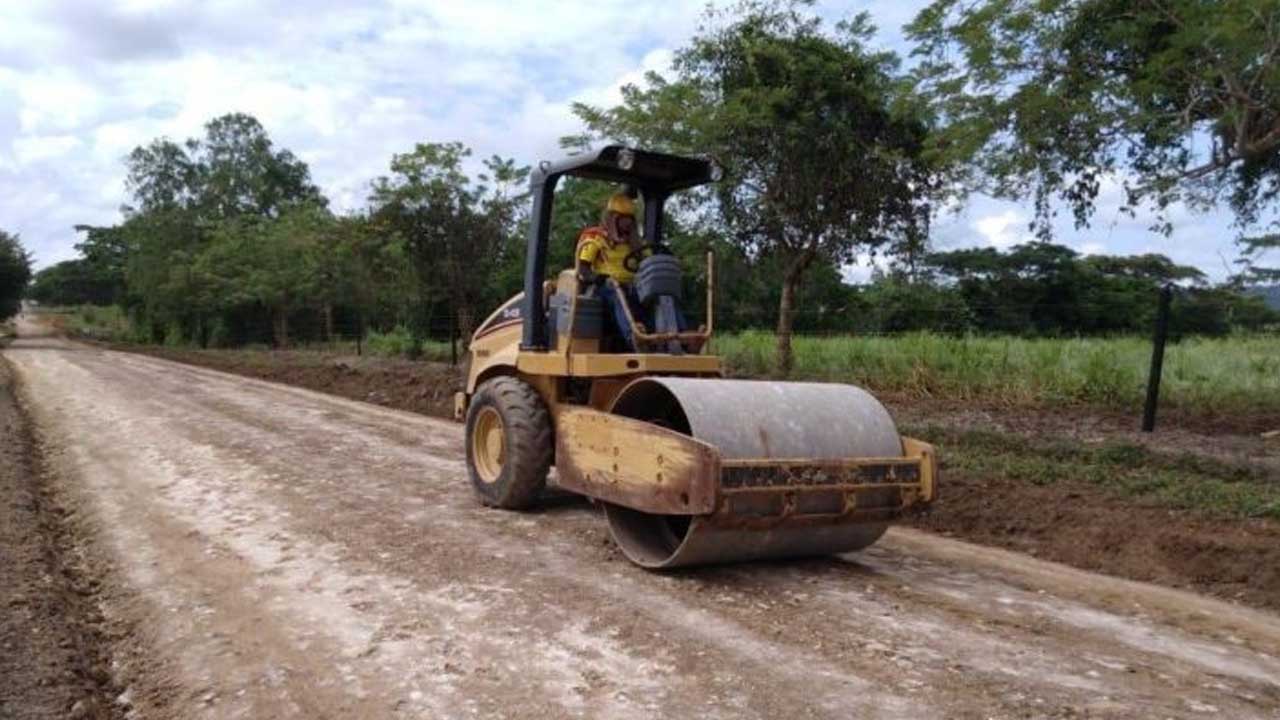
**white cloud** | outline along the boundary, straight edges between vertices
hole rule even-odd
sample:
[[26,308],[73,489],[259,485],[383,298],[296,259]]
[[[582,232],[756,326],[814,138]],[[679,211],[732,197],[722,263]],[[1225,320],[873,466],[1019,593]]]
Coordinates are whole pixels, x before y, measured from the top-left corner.
[[1010,209],[997,214],[980,217],[971,224],[973,230],[983,237],[988,245],[1000,249],[1007,249],[1015,245],[1031,239],[1026,231],[1027,227],[1027,217],[1018,211]]
[[22,165],[33,163],[40,160],[45,160],[64,156],[81,145],[81,140],[73,135],[54,135],[50,136],[24,136],[17,139],[13,142],[13,151],[18,163]]

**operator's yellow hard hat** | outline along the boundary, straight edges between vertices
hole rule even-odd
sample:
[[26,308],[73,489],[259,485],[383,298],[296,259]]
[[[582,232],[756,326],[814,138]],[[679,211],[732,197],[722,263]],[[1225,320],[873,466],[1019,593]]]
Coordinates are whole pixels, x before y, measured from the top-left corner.
[[633,200],[624,193],[619,192],[614,194],[607,200],[606,211],[634,217],[635,213],[635,204]]

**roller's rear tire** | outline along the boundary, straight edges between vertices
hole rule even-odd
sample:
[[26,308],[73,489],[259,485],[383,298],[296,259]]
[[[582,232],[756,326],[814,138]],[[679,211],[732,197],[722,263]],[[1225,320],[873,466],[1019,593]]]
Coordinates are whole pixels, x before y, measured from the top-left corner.
[[544,487],[554,453],[550,415],[540,396],[530,385],[514,377],[497,377],[485,382],[477,389],[468,409],[466,423],[466,456],[469,476],[475,492],[484,505],[521,511],[533,506]]

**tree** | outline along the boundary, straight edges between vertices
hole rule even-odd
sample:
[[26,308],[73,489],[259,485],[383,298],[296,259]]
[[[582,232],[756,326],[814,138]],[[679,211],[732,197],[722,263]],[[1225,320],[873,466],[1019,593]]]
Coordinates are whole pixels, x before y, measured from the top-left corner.
[[0,321],[6,320],[19,312],[21,308],[21,302],[31,278],[31,260],[17,235],[0,230]]
[[375,222],[401,235],[405,239],[417,276],[418,311],[412,329],[419,338],[429,330],[429,309],[435,300],[443,301],[463,338],[468,339],[491,288],[491,279],[508,247],[520,240],[513,226],[518,213],[513,191],[526,178],[529,169],[495,156],[483,162],[486,172],[479,174],[475,183],[462,167],[472,150],[458,142],[418,144],[412,152],[393,156],[390,175],[375,180],[370,201]]
[[45,305],[111,305],[114,299],[114,287],[109,283],[105,283],[92,264],[84,257],[57,263],[36,273],[27,294],[28,298]]
[[206,123],[206,135],[202,141],[188,141],[199,173],[198,205],[203,217],[223,218],[246,214],[276,218],[293,205],[327,205],[318,188],[312,183],[308,166],[287,149],[277,150],[262,125],[254,117],[241,113],[232,113]]
[[177,342],[184,335],[199,334],[195,331],[210,310],[206,303],[206,296],[198,292],[194,264],[208,241],[208,234],[191,212],[176,207],[133,213],[117,229],[128,249],[124,272],[126,292],[122,304],[144,337],[157,341]]
[[311,180],[308,166],[287,150],[276,150],[264,127],[252,115],[233,113],[215,118],[206,124],[204,138],[190,138],[182,146],[166,138],[158,138],[147,145],[135,148],[126,158],[127,172],[126,186],[137,204],[127,209],[130,213],[180,209],[196,213],[203,221],[212,222],[242,215],[277,217],[291,206],[306,204],[323,206],[328,203]]
[[414,279],[404,241],[395,234],[380,234],[368,217],[355,215],[337,218],[333,231],[334,241],[326,258],[330,264],[320,272],[325,282],[332,278],[332,286],[321,291],[331,302],[350,309],[354,315],[357,333],[363,335],[372,318],[387,318],[386,325],[380,329],[388,330],[406,320],[405,309],[411,305],[414,291]]
[[1172,230],[1163,210],[1179,200],[1201,209],[1217,205],[1225,195],[1241,226],[1254,223],[1280,190],[1280,0],[934,0],[907,28],[917,45],[919,85],[949,121],[930,154],[948,161],[972,162],[971,187],[1012,199],[1035,195],[1035,228],[1047,240],[1056,197],[1072,208],[1078,226],[1087,225],[1106,178],[1119,179],[1129,213],[1147,202],[1160,211],[1154,229]]
[[1242,238],[1239,243],[1243,254],[1238,262],[1244,269],[1237,280],[1241,284],[1245,283],[1260,284],[1266,285],[1280,283],[1280,267],[1273,267],[1260,265],[1264,257],[1273,252],[1280,251],[1280,234],[1272,234],[1263,236]]
[[94,299],[91,303],[104,305],[123,302],[126,290],[125,279],[129,250],[127,239],[119,227],[100,227],[85,225],[76,225],[74,229],[84,235],[83,240],[75,245],[75,249],[81,253],[83,265],[84,282],[94,288]]
[[202,289],[223,312],[254,303],[265,308],[270,317],[274,344],[279,348],[288,347],[291,339],[289,322],[292,314],[301,309],[312,308],[323,311],[332,298],[325,286],[326,275],[322,260],[328,253],[326,247],[333,243],[334,218],[323,208],[303,205],[292,208],[276,219],[249,215],[220,224],[207,248],[203,249],[196,260],[192,277],[201,287],[191,289],[199,295]]
[[[128,187],[134,204],[125,208],[126,222],[117,228],[78,228],[87,234],[79,248],[91,265],[106,277],[123,278],[120,300],[153,339],[164,337],[168,342],[193,338],[205,343],[214,314],[222,325],[234,313],[251,312],[250,307],[215,296],[208,283],[226,289],[227,274],[211,267],[205,255],[218,234],[242,236],[252,228],[257,239],[278,239],[269,233],[296,226],[301,217],[327,216],[325,199],[311,181],[308,166],[287,150],[277,149],[260,123],[249,115],[232,113],[207,122],[204,135],[178,144],[164,137],[134,149],[126,159]],[[255,270],[256,297],[271,295],[273,301],[256,308],[259,314],[267,310],[276,343],[288,343],[288,312],[295,302],[267,291],[272,286],[271,269],[290,274],[294,269],[275,264],[266,269],[237,264],[246,271]],[[228,251],[226,236],[216,255],[231,260],[241,257]],[[288,219],[288,223],[279,226],[265,221]],[[275,246],[259,248],[264,255]]]
[[1231,322],[1227,294],[1210,292],[1205,275],[1195,268],[1178,265],[1162,255],[1080,257],[1069,247],[1043,242],[1030,242],[1002,251],[992,248],[977,248],[930,254],[923,264],[943,285],[956,288],[974,329],[1009,333],[1050,335],[1145,332],[1151,324],[1159,288],[1174,282],[1183,288],[1178,300],[1185,321],[1178,329],[1184,332],[1224,332]]
[[189,208],[195,204],[201,191],[200,169],[198,161],[189,155],[188,151],[196,141],[188,141],[186,148],[164,137],[153,140],[149,145],[136,147],[126,158],[126,189],[133,198],[136,205],[126,209],[130,212],[148,212]]
[[929,131],[928,115],[899,82],[897,57],[865,48],[874,31],[863,14],[827,32],[806,0],[745,0],[728,12],[709,10],[705,24],[689,45],[676,55],[674,80],[650,72],[645,87],[626,86],[621,106],[605,110],[577,104],[575,111],[587,126],[589,135],[685,153],[708,153],[723,160],[728,178],[712,189],[716,215],[734,242],[753,258],[770,258],[781,268],[777,318],[778,366],[786,372],[792,366],[791,341],[798,290],[814,265],[850,263],[858,253],[886,246],[898,237],[920,236],[931,215],[930,199],[941,186],[937,171],[922,156]]

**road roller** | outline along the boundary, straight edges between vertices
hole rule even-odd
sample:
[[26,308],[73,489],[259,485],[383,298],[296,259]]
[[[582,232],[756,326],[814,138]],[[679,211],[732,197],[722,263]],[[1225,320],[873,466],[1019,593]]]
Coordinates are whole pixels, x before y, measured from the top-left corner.
[[[852,552],[872,545],[904,510],[933,501],[938,476],[935,450],[927,443],[900,436],[888,410],[864,389],[844,384],[726,379],[722,360],[710,352],[714,315],[714,258],[707,256],[705,317],[694,330],[679,311],[683,285],[679,263],[663,246],[664,205],[672,195],[719,179],[723,172],[713,160],[612,145],[554,162],[542,162],[531,172],[531,210],[522,290],[486,318],[471,336],[466,386],[455,398],[455,419],[465,423],[465,453],[470,482],[480,503],[513,511],[535,507],[548,483],[601,505],[615,544],[634,563],[651,569]],[[548,275],[548,246],[557,182],[568,176],[624,187],[640,204],[638,224],[643,245],[627,256],[628,268],[635,266],[633,303],[622,303],[631,341],[620,344],[618,322],[606,314],[598,286],[570,268]]]

